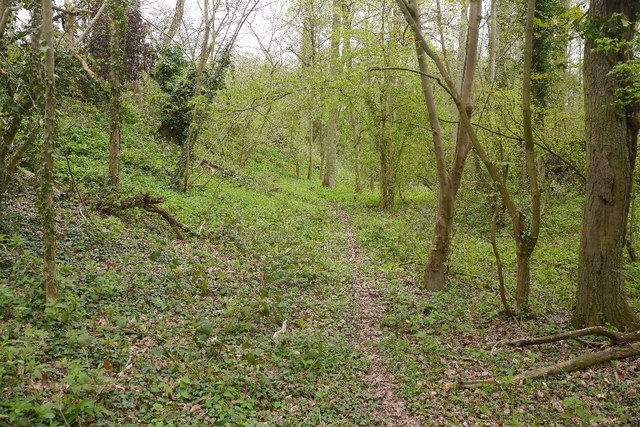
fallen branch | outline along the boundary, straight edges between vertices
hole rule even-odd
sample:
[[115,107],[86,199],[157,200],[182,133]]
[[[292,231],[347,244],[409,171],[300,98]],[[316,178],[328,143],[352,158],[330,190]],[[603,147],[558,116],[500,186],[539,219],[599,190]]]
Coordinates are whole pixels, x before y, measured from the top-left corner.
[[519,347],[551,343],[592,335],[607,337],[613,345],[603,350],[585,354],[541,368],[537,368],[520,373],[509,380],[501,380],[494,378],[478,380],[462,381],[445,384],[445,388],[474,388],[492,384],[519,383],[525,380],[535,379],[567,373],[612,361],[640,355],[640,330],[626,333],[617,332],[600,326],[596,326],[532,339],[524,339],[508,342],[503,345]]
[[571,331],[530,339],[522,339],[506,343],[506,345],[514,347],[520,347],[552,343],[560,341],[582,337],[591,335],[608,337],[612,344],[619,345],[637,341],[640,341],[640,330],[627,333],[622,333],[600,326],[596,326],[577,330]]
[[120,201],[119,205],[106,210],[108,214],[114,210],[124,210],[136,208],[140,208],[146,211],[159,214],[172,228],[180,241],[185,239],[183,232],[190,234],[192,234],[191,230],[180,222],[164,209],[158,206],[160,204],[164,202],[164,198],[155,198],[147,194],[141,194],[136,196]]

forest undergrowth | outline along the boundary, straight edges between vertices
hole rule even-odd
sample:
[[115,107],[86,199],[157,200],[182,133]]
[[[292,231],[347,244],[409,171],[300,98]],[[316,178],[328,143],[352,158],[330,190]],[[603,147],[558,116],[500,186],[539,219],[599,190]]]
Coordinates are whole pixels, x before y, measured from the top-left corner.
[[[160,217],[141,210],[127,210],[111,216],[87,210],[87,203],[101,198],[105,134],[100,112],[75,107],[85,118],[69,114],[62,127],[69,164],[58,162],[60,299],[45,308],[41,281],[40,240],[33,185],[28,174],[21,173],[12,201],[6,207],[0,233],[0,425],[22,426],[41,425],[374,425],[381,406],[366,379],[372,364],[363,348],[356,346],[358,302],[352,286],[357,273],[375,277],[380,336],[375,348],[409,414],[422,425],[637,425],[640,421],[640,359],[632,359],[540,381],[489,386],[468,390],[446,389],[445,384],[465,378],[509,377],[530,367],[551,363],[585,351],[585,342],[570,341],[553,346],[518,349],[499,347],[501,341],[556,332],[566,328],[573,298],[580,198],[569,191],[546,197],[543,236],[533,264],[532,315],[510,320],[502,316],[487,225],[492,208],[471,190],[463,195],[449,269],[450,285],[445,293],[427,294],[419,284],[433,218],[433,193],[427,188],[407,188],[392,214],[375,209],[377,195],[368,191],[354,197],[345,175],[333,192],[315,182],[297,178],[274,149],[260,148],[248,169],[223,174],[197,167],[191,189],[185,194],[169,190],[169,173],[177,149],[152,138],[140,117],[130,117],[123,126],[122,193],[131,196],[144,192],[166,199],[162,205],[198,235],[180,241]],[[348,235],[333,206],[343,211],[352,225],[353,237],[363,254],[357,266],[350,261]],[[640,264],[629,266],[630,298],[638,307]],[[508,273],[515,268],[507,229],[499,237]],[[512,290],[515,280],[509,273],[506,284]]]

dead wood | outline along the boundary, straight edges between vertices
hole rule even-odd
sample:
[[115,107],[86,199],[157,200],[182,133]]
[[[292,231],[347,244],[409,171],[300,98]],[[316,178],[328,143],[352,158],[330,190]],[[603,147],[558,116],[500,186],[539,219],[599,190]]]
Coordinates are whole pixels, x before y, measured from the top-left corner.
[[136,196],[122,200],[115,207],[107,210],[107,213],[114,210],[124,210],[138,208],[143,209],[146,211],[158,214],[171,226],[179,240],[185,240],[184,232],[192,235],[192,231],[174,217],[166,210],[158,206],[165,201],[163,198],[153,197],[147,194],[141,194]]
[[637,341],[640,341],[640,330],[638,331],[623,333],[600,326],[595,326],[582,329],[529,339],[522,339],[506,343],[506,345],[514,347],[520,347],[544,344],[557,342],[591,335],[607,337],[611,342],[611,344],[618,345],[624,344]]
[[506,346],[521,347],[551,343],[592,335],[608,337],[612,346],[602,350],[585,354],[547,366],[526,371],[515,376],[509,380],[492,378],[479,380],[461,381],[446,384],[444,388],[475,388],[490,384],[519,383],[525,380],[535,379],[562,374],[584,369],[611,361],[618,360],[640,355],[640,330],[626,333],[619,332],[600,326],[596,326],[578,330],[565,332],[536,338],[518,340],[505,343]]

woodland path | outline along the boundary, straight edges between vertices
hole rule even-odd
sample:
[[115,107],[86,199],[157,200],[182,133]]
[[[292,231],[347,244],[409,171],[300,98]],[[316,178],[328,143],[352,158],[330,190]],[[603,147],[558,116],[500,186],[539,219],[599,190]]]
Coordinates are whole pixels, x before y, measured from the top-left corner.
[[372,415],[382,426],[403,426],[416,427],[422,424],[409,414],[404,401],[398,394],[398,382],[388,370],[386,359],[379,346],[382,335],[381,324],[384,317],[384,309],[378,301],[382,291],[376,286],[376,275],[362,268],[368,259],[358,246],[348,214],[343,210],[333,206],[333,212],[344,223],[348,259],[353,268],[352,285],[354,297],[356,304],[356,310],[349,322],[355,333],[353,340],[354,346],[365,355],[370,362],[369,368],[362,378],[368,385],[368,393],[377,399],[379,404]]

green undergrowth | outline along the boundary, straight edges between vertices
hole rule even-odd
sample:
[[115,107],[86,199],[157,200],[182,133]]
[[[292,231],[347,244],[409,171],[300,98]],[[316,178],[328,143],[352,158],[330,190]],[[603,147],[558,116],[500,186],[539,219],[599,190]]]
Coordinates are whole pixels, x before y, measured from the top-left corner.
[[65,194],[59,199],[59,277],[61,298],[52,306],[43,306],[39,233],[34,196],[28,182],[21,182],[14,202],[5,210],[0,239],[0,425],[135,425],[180,426],[209,424],[224,425],[367,425],[370,402],[359,374],[367,368],[367,360],[349,344],[346,317],[355,309],[349,287],[351,269],[344,259],[344,229],[319,192],[309,191],[313,186],[284,175],[276,184],[258,164],[258,173],[250,175],[240,171],[227,179],[195,169],[193,186],[186,195],[168,189],[177,149],[154,140],[140,118],[132,117],[123,126],[122,198],[144,192],[165,198],[163,207],[203,237],[178,241],[162,219],[144,211],[125,211],[116,216],[88,215],[71,186],[74,179],[87,206],[106,197],[104,180],[107,128],[101,113],[79,106],[82,115],[66,117],[61,126],[73,179],[65,162],[58,162],[57,181]]
[[[421,287],[421,274],[428,250],[435,209],[435,195],[426,187],[404,188],[393,213],[379,212],[377,192],[352,193],[352,177],[341,168],[334,191],[320,187],[316,169],[312,181],[296,178],[294,168],[275,147],[259,147],[245,171],[201,149],[196,155],[218,165],[216,174],[196,166],[188,193],[174,192],[170,185],[179,147],[157,140],[152,130],[157,127],[125,102],[122,147],[122,183],[118,194],[105,188],[108,124],[103,113],[83,104],[67,105],[61,121],[57,168],[60,300],[47,308],[43,302],[40,235],[34,188],[27,175],[19,178],[12,203],[3,208],[0,230],[0,425],[144,425],[167,426],[212,425],[375,425],[371,415],[376,406],[362,380],[369,361],[349,343],[354,334],[351,276],[342,221],[331,212],[334,206],[348,211],[358,243],[369,258],[362,267],[378,277],[384,314],[382,349],[411,413],[427,425],[634,425],[640,423],[637,359],[543,381],[447,391],[443,384],[462,379],[506,377],[589,350],[573,342],[518,351],[494,345],[501,340],[556,332],[566,328],[574,296],[582,198],[571,192],[544,195],[544,227],[533,260],[532,317],[505,320],[497,293],[495,263],[488,239],[491,207],[467,181],[460,197],[446,292],[429,295]],[[163,207],[198,235],[180,242],[160,216],[132,209],[108,217],[94,207],[143,193],[164,198]],[[505,265],[508,291],[513,294],[515,260],[508,219],[501,217],[498,241]],[[638,307],[640,263],[626,265],[631,303]]]
[[[411,411],[428,425],[458,425],[465,423],[476,425],[634,425],[640,422],[640,385],[637,379],[638,360],[629,360],[555,378],[515,385],[487,386],[471,390],[447,390],[446,384],[461,380],[495,378],[506,379],[524,370],[539,367],[590,351],[588,347],[573,342],[518,350],[496,346],[498,342],[522,337],[551,334],[567,328],[574,297],[581,214],[581,198],[571,193],[559,194],[545,201],[542,235],[532,261],[532,317],[505,319],[498,295],[495,261],[490,244],[487,224],[492,212],[482,199],[463,192],[454,235],[446,292],[427,294],[422,287],[422,270],[428,251],[435,210],[433,196],[429,193],[424,201],[413,203],[399,203],[395,213],[387,214],[371,208],[367,196],[341,202],[351,215],[358,241],[370,258],[367,268],[385,279],[377,281],[383,288],[383,303],[386,309],[382,346],[388,358],[388,365],[401,384],[401,392]],[[515,286],[515,256],[507,218],[503,219],[498,241],[505,268],[508,291],[512,296]],[[637,264],[629,263],[627,269],[629,295],[637,310],[640,277]]]

